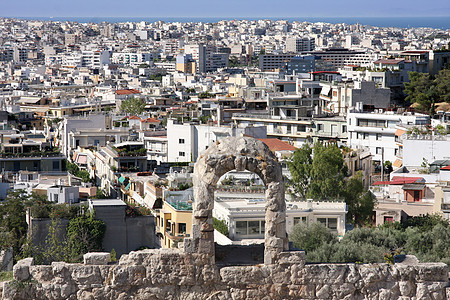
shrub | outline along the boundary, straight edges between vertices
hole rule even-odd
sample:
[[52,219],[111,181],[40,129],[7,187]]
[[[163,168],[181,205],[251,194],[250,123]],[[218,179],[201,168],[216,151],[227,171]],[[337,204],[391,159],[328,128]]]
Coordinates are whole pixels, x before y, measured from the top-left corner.
[[308,252],[314,250],[318,248],[324,244],[336,241],[336,236],[328,229],[324,225],[320,223],[314,223],[309,226],[304,223],[300,223],[295,225],[292,232],[290,236],[291,241],[293,241],[295,247],[302,249]]
[[222,220],[221,220],[214,218],[213,219],[213,225],[215,229],[224,235],[228,237],[229,236],[229,232],[227,224]]

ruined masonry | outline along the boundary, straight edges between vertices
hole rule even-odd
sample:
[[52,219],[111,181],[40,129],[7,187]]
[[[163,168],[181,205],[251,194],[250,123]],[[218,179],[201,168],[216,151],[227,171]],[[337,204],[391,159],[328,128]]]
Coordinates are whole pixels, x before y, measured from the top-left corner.
[[[194,183],[195,199],[193,217],[193,236],[184,242],[183,249],[157,249],[137,251],[122,256],[117,265],[109,263],[109,253],[90,253],[85,255],[84,264],[70,264],[62,262],[35,266],[32,258],[21,260],[14,267],[14,280],[3,285],[3,299],[196,299],[397,299],[446,299],[446,288],[448,280],[448,266],[442,263],[420,263],[410,260],[397,264],[305,264],[305,256],[303,251],[289,251],[285,228],[284,184],[280,166],[275,157],[261,141],[245,137],[231,137],[217,142],[200,156],[195,166]],[[233,169],[250,171],[259,175],[266,185],[266,223],[264,265],[251,266],[232,266],[219,268],[215,265],[212,216],[214,187],[222,175]]]

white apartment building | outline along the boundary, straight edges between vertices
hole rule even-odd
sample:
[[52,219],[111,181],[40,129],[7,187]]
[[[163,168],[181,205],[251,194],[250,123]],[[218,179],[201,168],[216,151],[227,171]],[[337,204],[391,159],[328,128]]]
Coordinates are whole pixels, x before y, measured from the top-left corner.
[[398,149],[395,138],[396,128],[396,124],[417,125],[424,125],[429,123],[430,118],[426,115],[409,113],[397,114],[391,111],[385,112],[382,110],[377,110],[374,112],[364,112],[350,111],[347,116],[348,140],[348,146],[351,148],[363,148],[368,147],[373,156],[372,159],[377,165],[383,161],[395,162]]
[[111,62],[115,64],[130,66],[140,65],[140,64],[152,62],[153,60],[153,54],[151,53],[143,53],[121,52],[114,52],[116,53],[112,53]]
[[58,131],[56,135],[56,146],[60,147],[62,153],[68,157],[70,156],[70,151],[71,147],[76,148],[80,145],[80,141],[69,141],[71,137],[70,132],[75,131],[82,129],[98,128],[105,129],[106,125],[106,117],[102,114],[97,115],[90,115],[87,117],[83,117],[65,118],[59,125]]
[[286,52],[295,53],[309,51],[313,51],[315,48],[315,38],[309,37],[288,37],[286,40]]
[[420,134],[405,134],[403,137],[403,165],[407,167],[415,167],[420,168],[425,159],[430,164],[437,160],[450,160],[450,135]]
[[[229,236],[231,240],[255,239],[264,239],[265,221],[265,204],[264,194],[256,193],[233,193],[218,191],[215,194],[215,200],[213,212],[213,217],[222,220],[228,225],[229,231]],[[308,224],[319,222],[323,224],[339,236],[345,235],[345,227],[347,208],[345,202],[317,202],[308,200],[299,202],[286,202],[287,207],[286,212],[286,230],[289,234],[295,225],[301,222]]]
[[233,136],[237,136],[241,134],[245,134],[257,138],[266,138],[266,130],[265,126],[255,127],[238,128],[233,126],[228,127],[222,126],[216,126],[193,124],[192,123],[176,124],[174,119],[169,119],[167,123],[167,130],[168,162],[195,162],[200,154],[209,147],[210,144],[226,137]]

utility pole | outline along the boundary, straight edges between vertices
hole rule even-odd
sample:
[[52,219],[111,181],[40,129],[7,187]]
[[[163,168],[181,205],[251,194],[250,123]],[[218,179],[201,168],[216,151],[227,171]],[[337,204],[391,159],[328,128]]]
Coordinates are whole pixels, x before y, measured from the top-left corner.
[[381,147],[381,177],[382,177],[381,181],[384,181],[384,147]]

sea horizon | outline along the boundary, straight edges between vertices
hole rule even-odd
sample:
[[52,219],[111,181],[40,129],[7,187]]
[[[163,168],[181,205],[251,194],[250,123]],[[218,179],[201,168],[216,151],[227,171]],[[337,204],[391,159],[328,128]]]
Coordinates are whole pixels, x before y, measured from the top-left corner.
[[425,27],[445,30],[450,29],[450,16],[446,17],[442,16],[438,17],[162,17],[101,17],[97,16],[93,17],[69,17],[65,16],[43,17],[3,16],[0,18],[11,18],[25,20],[56,21],[64,22],[93,23],[98,23],[107,22],[111,23],[138,22],[144,21],[150,23],[159,21],[170,22],[194,22],[215,23],[224,20],[286,20],[291,22],[295,21],[315,23],[322,22],[336,24],[340,23],[351,24],[357,24],[380,27],[414,28]]

